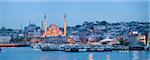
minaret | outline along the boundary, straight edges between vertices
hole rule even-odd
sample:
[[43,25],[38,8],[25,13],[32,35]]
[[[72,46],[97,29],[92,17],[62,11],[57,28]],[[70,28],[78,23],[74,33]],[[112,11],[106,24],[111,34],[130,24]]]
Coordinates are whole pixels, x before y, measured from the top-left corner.
[[66,36],[66,15],[64,13],[64,36]]
[[43,24],[43,20],[41,20],[41,29],[45,29],[42,27],[44,27]]
[[47,32],[46,34],[47,31],[47,27],[46,18],[46,14],[45,12],[44,19],[44,36],[46,36]]
[[31,24],[29,19],[29,26]]
[[22,21],[20,25],[21,27],[21,32],[22,30],[23,22],[22,24]]

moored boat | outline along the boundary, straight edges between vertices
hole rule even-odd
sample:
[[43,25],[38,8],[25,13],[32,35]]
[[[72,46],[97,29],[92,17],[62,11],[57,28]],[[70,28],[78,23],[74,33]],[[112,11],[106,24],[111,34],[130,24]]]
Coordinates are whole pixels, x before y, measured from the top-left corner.
[[131,51],[129,50],[119,50],[119,53],[129,53]]
[[41,46],[41,50],[44,51],[59,51],[59,45],[49,44],[45,44],[47,45]]
[[41,50],[41,46],[38,44],[37,44],[33,46],[33,49],[36,50]]
[[76,48],[69,48],[64,50],[66,51],[64,52],[78,52],[80,51]]
[[104,48],[104,51],[112,51],[113,49],[113,47],[108,45],[107,44]]
[[85,48],[81,48],[83,49],[78,49],[79,52],[86,52],[88,50]]
[[130,46],[129,49],[132,50],[144,50],[144,48],[145,47],[136,45],[134,46]]
[[102,48],[97,48],[96,51],[99,52],[103,52],[105,50]]

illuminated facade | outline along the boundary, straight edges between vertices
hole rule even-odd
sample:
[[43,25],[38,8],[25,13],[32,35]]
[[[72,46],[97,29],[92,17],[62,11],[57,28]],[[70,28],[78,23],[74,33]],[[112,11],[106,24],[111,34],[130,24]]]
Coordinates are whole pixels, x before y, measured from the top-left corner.
[[146,36],[144,35],[139,35],[138,37],[139,41],[144,43],[146,46]]
[[58,44],[62,44],[66,43],[64,44],[69,43],[73,43],[72,39],[69,38],[69,36],[67,36],[66,25],[66,15],[64,15],[64,30],[63,28],[64,32],[63,32],[59,29],[60,28],[55,25],[56,24],[52,24],[47,28],[46,18],[46,14],[45,13],[44,20],[44,32],[42,34],[42,38],[43,36],[46,43]]
[[48,31],[47,29],[46,16],[46,15],[45,13],[44,20],[44,32],[42,36],[42,37],[55,36],[66,36],[67,32],[66,34],[66,16],[64,14],[64,32],[61,31],[55,24],[51,24],[48,28]]
[[51,24],[49,27],[47,33],[46,31],[46,36],[63,36],[63,35],[61,31],[55,24]]

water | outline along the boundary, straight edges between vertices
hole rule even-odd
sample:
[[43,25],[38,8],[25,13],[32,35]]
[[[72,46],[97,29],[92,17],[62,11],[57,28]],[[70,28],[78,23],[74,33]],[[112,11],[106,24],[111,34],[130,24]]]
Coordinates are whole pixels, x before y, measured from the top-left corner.
[[55,51],[43,51],[33,50],[32,48],[26,47],[18,47],[14,48],[2,48],[2,51],[0,53],[0,60],[150,60],[150,52],[148,51],[139,51],[123,52],[116,51],[108,52],[71,52]]

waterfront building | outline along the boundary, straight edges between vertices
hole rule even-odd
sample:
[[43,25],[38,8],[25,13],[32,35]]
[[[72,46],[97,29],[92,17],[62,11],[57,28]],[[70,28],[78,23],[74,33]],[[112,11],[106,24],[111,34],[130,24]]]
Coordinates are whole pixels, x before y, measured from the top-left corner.
[[67,36],[67,32],[66,29],[67,31],[66,26],[66,15],[64,15],[64,26],[63,33],[59,28],[59,27],[54,24],[52,24],[47,28],[46,18],[46,14],[45,13],[44,20],[44,32],[43,32],[41,37],[44,38],[45,42],[47,43],[58,44],[69,43],[68,40],[69,40],[69,36]]
[[40,27],[39,27],[34,24],[29,24],[26,28],[25,26],[24,37],[27,38],[33,38],[40,37],[41,33],[39,32],[41,31]]
[[6,44],[10,43],[11,37],[10,35],[0,35],[0,44]]
[[0,30],[0,35],[3,36],[12,36],[10,37],[14,40],[19,39],[24,37],[23,32],[22,30],[18,29],[13,29],[2,27]]
[[147,44],[146,37],[145,35],[139,35],[138,37],[139,41],[145,45]]
[[45,41],[46,43],[59,44],[67,44],[68,42],[69,37],[67,36],[47,36],[49,37],[45,37]]
[[131,43],[129,44],[134,46],[135,45],[139,45],[144,46],[146,43],[146,37],[143,35],[139,36],[141,35],[137,36],[128,36],[126,40],[128,40],[128,42]]
[[77,32],[74,27],[67,27],[67,35],[71,36],[72,35],[76,35],[77,33]]
[[43,34],[46,34],[44,35],[48,37],[49,36],[63,36],[63,34],[61,30],[54,24],[51,24],[48,28],[47,32]]
[[80,38],[79,36],[73,36],[74,43],[75,42],[79,42],[80,41],[79,37]]
[[66,36],[67,32],[66,34],[66,16],[64,14],[64,34],[55,24],[51,24],[48,28],[48,31],[47,29],[46,16],[46,15],[45,13],[44,20],[44,31],[42,35],[42,37],[55,36]]

